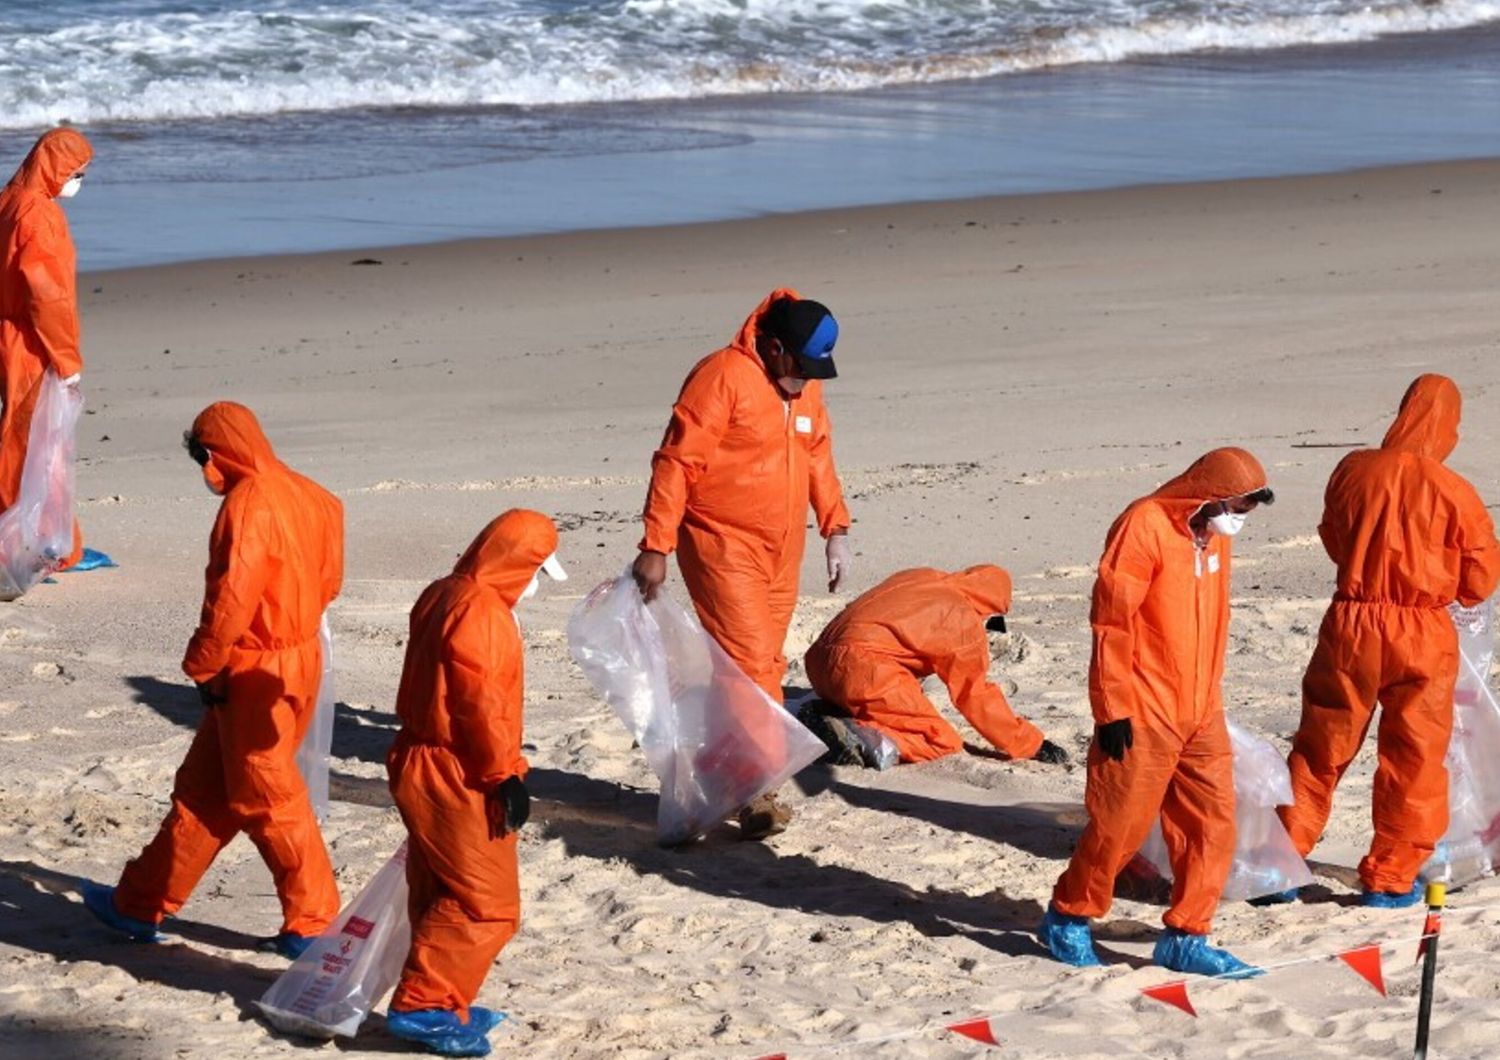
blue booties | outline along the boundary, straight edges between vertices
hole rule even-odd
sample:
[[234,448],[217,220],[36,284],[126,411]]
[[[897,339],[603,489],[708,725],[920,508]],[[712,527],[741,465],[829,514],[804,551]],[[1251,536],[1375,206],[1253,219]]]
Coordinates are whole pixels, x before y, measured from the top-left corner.
[[98,884],[91,881],[83,881],[82,892],[85,906],[96,918],[109,927],[136,942],[149,943],[158,941],[159,936],[155,924],[124,916],[117,911],[114,904],[114,887]]
[[1045,914],[1038,933],[1039,940],[1058,961],[1077,967],[1097,967],[1103,965],[1094,949],[1088,918],[1061,914],[1050,906]]
[[318,936],[306,936],[284,931],[273,937],[261,940],[258,949],[262,952],[275,952],[288,959],[294,961],[298,958],[317,941]]
[[469,1026],[482,1034],[487,1034],[508,1018],[508,1014],[476,1005],[471,1005],[469,1009]]
[[79,561],[65,572],[84,572],[98,569],[113,568],[119,566],[108,555],[90,548],[84,548]]
[[1174,971],[1227,979],[1243,979],[1264,975],[1264,970],[1247,964],[1226,951],[1209,946],[1205,936],[1188,934],[1168,926],[1156,944],[1153,953],[1154,963]]
[[[392,1009],[387,1012],[386,1023],[388,1031],[395,1037],[424,1046],[428,1051],[439,1055],[459,1057],[481,1057],[490,1054],[490,1045],[480,1019],[472,1016],[469,1023],[462,1022],[454,1012],[442,1009],[432,1009],[404,1012]],[[498,1014],[488,1013],[491,1018]]]
[[1388,892],[1365,890],[1362,895],[1361,904],[1366,907],[1373,908],[1399,909],[1412,907],[1422,902],[1424,891],[1424,886],[1419,879],[1408,893]]

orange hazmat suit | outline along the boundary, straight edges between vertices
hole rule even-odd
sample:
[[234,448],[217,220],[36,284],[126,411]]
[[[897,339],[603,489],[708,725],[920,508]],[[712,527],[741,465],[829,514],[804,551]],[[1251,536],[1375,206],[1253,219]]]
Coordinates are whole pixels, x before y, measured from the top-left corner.
[[191,435],[210,453],[204,479],[225,493],[212,533],[202,614],[183,661],[183,671],[222,701],[206,711],[175,780],[171,809],[154,840],[126,867],[115,893],[115,908],[126,916],[153,923],[179,909],[221,849],[240,832],[248,833],[271,871],[284,914],[283,932],[317,936],[339,913],[339,897],[329,858],[294,758],[313,716],[321,677],[320,618],[341,587],[343,571],[343,515],[338,498],[278,460],[252,412],[243,406],[223,401],[210,406],[194,422]]
[[1468,607],[1488,598],[1500,580],[1500,551],[1491,519],[1473,486],[1442,463],[1456,446],[1462,401],[1456,384],[1443,376],[1427,374],[1412,383],[1380,448],[1351,452],[1337,466],[1327,486],[1320,536],[1337,569],[1336,591],[1303,682],[1303,711],[1288,761],[1295,802],[1279,811],[1295,846],[1305,856],[1319,840],[1329,816],[1334,789],[1362,744],[1378,701],[1383,708],[1377,735],[1379,759],[1373,786],[1374,841],[1358,869],[1366,891],[1407,893],[1448,824],[1448,778],[1444,762],[1453,723],[1453,696],[1459,663],[1456,631],[1446,609],[1455,600]]
[[449,1010],[467,1023],[471,1006],[493,961],[519,928],[520,910],[516,831],[491,839],[485,799],[504,779],[525,776],[528,766],[521,752],[523,716],[523,646],[513,609],[543,561],[557,550],[558,534],[550,519],[534,511],[510,510],[493,520],[477,537],[449,575],[429,585],[411,611],[409,640],[396,704],[402,726],[387,757],[391,791],[410,834],[407,869],[413,942],[390,1007],[396,1011]]
[[776,299],[801,297],[792,289],[778,289],[770,294],[744,324],[731,344],[699,362],[689,375],[676,402],[661,446],[655,453],[644,514],[645,532],[640,548],[665,554],[676,550],[683,579],[702,624],[738,666],[778,702],[782,702],[783,646],[796,602],[810,502],[823,537],[847,530],[850,521],[833,461],[831,427],[818,380],[809,380],[799,395],[786,398],[768,374],[755,346],[761,319]]
[[1013,759],[1033,758],[1044,739],[1040,729],[1013,713],[1002,690],[987,680],[990,657],[984,622],[992,615],[1008,613],[1011,601],[1011,578],[1001,567],[981,564],[953,574],[928,568],[899,572],[854,600],[829,624],[804,656],[809,680],[821,698],[845,707],[857,722],[877,727],[894,741],[904,762],[926,761],[962,751],[962,738],[923,694],[920,679],[936,673],[948,688],[953,704],[986,740]]
[[[0,195],[0,372],[3,376],[3,410],[0,414],[0,512],[12,507],[18,497],[33,413],[45,370],[49,367],[63,380],[82,371],[76,285],[76,256],[65,213],[56,200],[64,184],[92,158],[92,149],[83,134],[62,127],[45,132]],[[81,535],[75,521],[73,550],[63,566],[76,564],[82,553]]]
[[1068,866],[1055,885],[1052,904],[1060,914],[1095,918],[1108,912],[1117,875],[1141,847],[1159,816],[1175,880],[1165,924],[1187,934],[1206,935],[1233,861],[1236,831],[1231,748],[1223,711],[1221,685],[1229,619],[1231,539],[1214,533],[1200,546],[1188,522],[1204,504],[1248,495],[1267,486],[1264,471],[1253,455],[1239,448],[1209,451],[1181,475],[1129,506],[1111,527],[1099,565],[1091,609],[1093,648],[1088,685],[1096,725],[1130,719],[1134,744],[1118,762],[1104,754],[1096,737],[1088,755],[1085,803],[1090,819]]

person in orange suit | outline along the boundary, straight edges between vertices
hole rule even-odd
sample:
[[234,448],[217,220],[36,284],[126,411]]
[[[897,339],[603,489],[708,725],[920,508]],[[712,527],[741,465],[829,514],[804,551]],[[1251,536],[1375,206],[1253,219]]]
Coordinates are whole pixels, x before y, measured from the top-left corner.
[[534,511],[510,510],[493,520],[476,538],[449,575],[429,585],[410,613],[409,640],[396,704],[401,727],[387,758],[391,790],[409,833],[407,869],[413,941],[386,1018],[391,1033],[445,1055],[482,1056],[490,1052],[487,1034],[504,1016],[472,1004],[491,965],[519,927],[520,905],[517,858],[518,831],[530,815],[522,746],[524,656],[515,606],[537,590],[541,571],[558,581],[566,577],[555,556],[559,535],[550,519]]
[[[924,696],[920,681],[936,673],[949,690],[953,704],[985,739],[1011,759],[1034,759],[1058,765],[1067,761],[1066,751],[1047,740],[1036,726],[1013,713],[1002,690],[987,679],[990,656],[987,629],[1002,633],[1012,594],[1011,577],[996,565],[978,565],[953,574],[929,568],[899,572],[854,600],[827,626],[805,655],[806,672],[820,699],[846,710],[856,724],[873,728],[893,741],[903,762],[927,761],[962,751],[963,739]],[[835,712],[809,717],[804,711],[804,722],[849,759],[857,756],[871,763],[845,721]]]
[[[63,382],[77,386],[82,372],[76,281],[76,255],[65,213],[56,200],[76,194],[94,152],[82,133],[61,127],[43,134],[0,195],[0,372],[3,376],[3,409],[0,413],[0,512],[10,508],[17,501],[29,439],[32,417],[45,371],[50,368]],[[83,555],[81,534],[75,521],[73,550],[62,566],[73,567]]]
[[343,572],[343,513],[337,497],[279,461],[252,411],[238,403],[218,402],[203,410],[183,440],[211,491],[224,497],[212,532],[201,616],[181,667],[197,685],[206,710],[173,785],[172,807],[152,842],[126,866],[117,886],[86,885],[85,903],[101,920],[141,941],[154,940],[161,919],[178,911],[220,851],[240,832],[247,833],[270,869],[283,910],[282,930],[264,945],[292,958],[300,954],[339,913],[339,895],[327,852],[295,756],[313,717],[321,677],[320,618],[341,587]]
[[1240,977],[1259,973],[1226,951],[1209,946],[1206,937],[1232,863],[1236,832],[1231,748],[1220,691],[1229,622],[1231,540],[1254,508],[1274,500],[1259,461],[1243,448],[1221,448],[1205,454],[1185,472],[1129,506],[1110,528],[1098,569],[1091,610],[1093,644],[1088,688],[1097,730],[1088,756],[1085,803],[1090,819],[1069,864],[1057,882],[1039,934],[1042,942],[1057,959],[1079,966],[1098,965],[1088,920],[1108,913],[1117,876],[1145,841],[1155,820],[1161,819],[1174,878],[1171,902],[1154,954],[1156,963],[1180,972]]
[[1288,760],[1295,802],[1279,811],[1295,846],[1305,857],[1319,840],[1329,817],[1334,789],[1363,743],[1377,702],[1383,707],[1377,734],[1379,760],[1373,786],[1374,839],[1359,867],[1365,905],[1400,908],[1420,901],[1419,871],[1448,827],[1448,778],[1444,762],[1453,723],[1453,697],[1459,662],[1456,631],[1446,609],[1456,601],[1469,607],[1489,597],[1500,580],[1500,551],[1492,521],[1474,487],[1442,463],[1457,445],[1462,398],[1455,383],[1441,375],[1426,374],[1413,381],[1380,448],[1352,452],[1338,464],[1327,486],[1319,537],[1337,568],[1336,592],[1321,625],[1317,645],[1304,678],[1302,718]]
[[[830,592],[838,590],[852,562],[846,534],[850,523],[833,459],[830,422],[821,391],[822,381],[837,376],[832,354],[838,334],[838,323],[824,306],[789,289],[777,289],[766,298],[744,324],[731,344],[699,362],[689,375],[676,402],[661,447],[656,451],[644,512],[645,531],[632,572],[646,599],[652,599],[667,576],[666,556],[676,549],[679,569],[701,622],[730,658],[777,703],[783,702],[784,643],[796,602],[809,503],[825,539]],[[741,835],[755,840],[782,830],[792,814],[768,792],[740,812]]]

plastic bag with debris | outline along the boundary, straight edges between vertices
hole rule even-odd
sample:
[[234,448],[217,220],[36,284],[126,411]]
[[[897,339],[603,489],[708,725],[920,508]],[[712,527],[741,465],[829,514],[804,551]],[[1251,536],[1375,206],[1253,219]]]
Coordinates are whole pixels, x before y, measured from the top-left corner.
[[327,930],[280,976],[257,1004],[268,1022],[284,1032],[325,1039],[336,1036],[353,1037],[366,1017],[398,981],[411,941],[406,873],[407,845],[405,841]]
[[64,385],[50,368],[45,372],[33,413],[17,499],[11,507],[0,514],[0,601],[14,600],[60,567],[72,551],[74,516],[74,463],[76,424],[85,402],[78,387]]
[[[1313,878],[1303,858],[1297,853],[1275,809],[1293,801],[1288,768],[1282,755],[1267,741],[1231,720],[1226,721],[1232,745],[1236,812],[1236,843],[1233,865],[1222,896],[1226,901],[1246,900],[1307,885]],[[1173,878],[1159,819],[1139,854],[1166,880]]]
[[779,788],[791,775],[822,756],[825,746],[741,671],[692,615],[663,592],[648,606],[630,576],[600,585],[583,600],[568,621],[570,653],[599,694],[609,703],[639,744],[662,785],[657,822],[659,841],[668,846],[702,835],[761,794]]
[[1450,608],[1459,635],[1460,661],[1454,696],[1454,725],[1445,761],[1449,776],[1449,826],[1443,838],[1422,871],[1422,879],[1460,885],[1495,873],[1500,866],[1500,705],[1487,680],[1495,651],[1494,598],[1472,608]]

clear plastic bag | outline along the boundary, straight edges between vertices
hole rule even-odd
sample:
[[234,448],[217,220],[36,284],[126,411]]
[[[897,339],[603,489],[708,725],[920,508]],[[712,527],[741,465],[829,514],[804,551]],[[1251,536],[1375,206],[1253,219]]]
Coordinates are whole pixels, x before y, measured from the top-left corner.
[[321,674],[314,714],[296,754],[297,767],[306,784],[315,816],[320,823],[326,819],[330,803],[329,775],[332,738],[335,720],[334,649],[331,630],[326,613],[321,618],[319,632],[321,655]]
[[1454,698],[1454,725],[1445,761],[1449,776],[1449,823],[1447,831],[1421,873],[1423,879],[1461,885],[1495,873],[1500,866],[1500,706],[1487,680],[1495,650],[1494,599],[1472,608],[1450,608],[1459,636],[1460,660]]
[[[1272,744],[1229,719],[1227,723],[1232,746],[1236,813],[1236,843],[1233,865],[1222,895],[1224,900],[1241,901],[1304,886],[1314,880],[1303,858],[1298,854],[1276,812],[1276,807],[1294,801],[1286,762]],[[1164,880],[1173,878],[1159,819],[1139,854]]]
[[283,973],[257,1003],[268,1022],[281,1031],[316,1038],[353,1037],[366,1017],[398,981],[411,943],[406,872],[407,845],[405,841],[326,931]]
[[872,726],[851,721],[850,725],[863,746],[866,765],[882,772],[900,763],[900,750],[887,734]]
[[0,515],[0,601],[14,600],[60,567],[72,551],[74,515],[74,461],[76,424],[84,403],[80,389],[64,385],[50,368],[43,377],[30,426],[28,444],[16,503]]
[[568,642],[574,660],[632,733],[662,784],[657,831],[662,844],[682,843],[704,833],[759,795],[780,787],[789,777],[824,754],[825,746],[743,673],[703,629],[696,616],[662,593],[648,606],[629,576],[599,586],[577,607],[568,624]]

